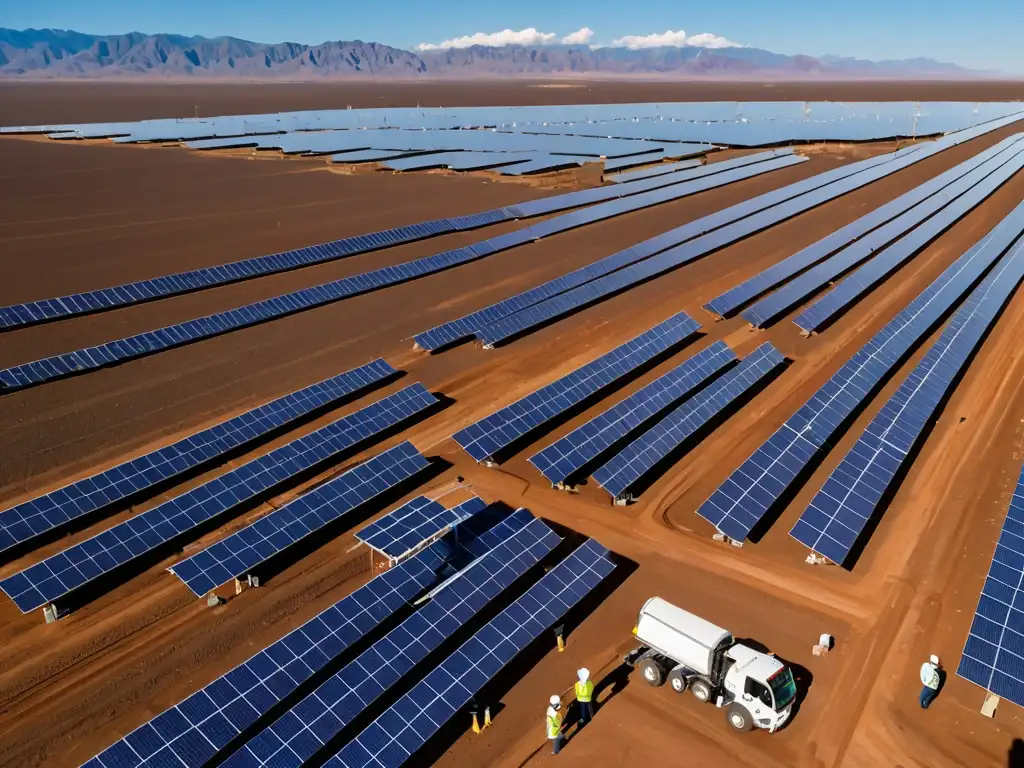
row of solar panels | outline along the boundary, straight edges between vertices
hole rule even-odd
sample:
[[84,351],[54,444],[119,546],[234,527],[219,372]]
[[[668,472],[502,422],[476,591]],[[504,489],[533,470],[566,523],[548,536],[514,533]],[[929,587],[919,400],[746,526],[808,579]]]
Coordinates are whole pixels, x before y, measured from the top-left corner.
[[769,519],[768,514],[801,476],[818,463],[848,423],[941,320],[968,295],[943,332],[865,430],[851,450],[831,474],[791,531],[792,536],[835,563],[844,564],[861,543],[869,522],[881,513],[886,495],[899,473],[907,468],[915,447],[1004,305],[1024,276],[1024,207],[1022,203],[978,243],[961,256],[855,354],[697,509],[699,514],[732,539],[743,540]]
[[[0,581],[0,588],[25,612],[63,600],[82,587],[169,546],[198,536],[205,528],[228,515],[258,503],[281,488],[377,440],[411,420],[428,414],[440,401],[420,384],[414,384],[259,456]],[[199,596],[235,577],[243,576],[312,533],[341,520],[367,502],[407,482],[427,468],[428,462],[406,441],[341,474],[170,568]],[[187,438],[4,512],[4,532],[10,538],[26,544],[43,531],[54,531],[85,514],[103,508],[104,500],[117,501],[180,474],[189,464],[174,462],[175,453],[197,463],[220,459],[240,441],[210,445],[206,439],[253,421],[253,415],[299,401],[323,387],[323,382]],[[323,400],[327,403],[364,388],[396,373],[385,362],[378,361],[327,382],[338,388]],[[291,425],[310,409],[293,407],[280,422]],[[183,452],[199,446],[197,455]]]
[[[523,510],[508,514],[474,499],[450,511],[460,521],[456,530],[394,566],[237,667],[138,728],[87,763],[90,768],[129,768],[133,766],[182,764],[197,768],[213,762],[230,766],[299,766],[312,759],[343,765],[403,765],[520,652],[572,610],[608,576],[615,567],[606,548],[589,539],[563,558],[558,556],[563,541],[544,523]],[[430,598],[418,608],[411,605],[420,594]],[[385,622],[394,628],[382,634]]]
[[[128,338],[0,370],[0,387],[17,389],[138,357],[279,317],[430,274],[557,233],[686,196],[801,162],[803,158],[786,155],[737,166],[730,160],[727,170],[714,169],[715,164],[692,171],[692,180],[605,202],[583,210],[549,218],[535,225],[468,246],[297,291],[198,319],[139,334]],[[606,188],[577,192],[579,204],[598,197]],[[539,201],[532,209],[539,214],[551,206]],[[634,183],[646,184],[660,180],[653,179]]]

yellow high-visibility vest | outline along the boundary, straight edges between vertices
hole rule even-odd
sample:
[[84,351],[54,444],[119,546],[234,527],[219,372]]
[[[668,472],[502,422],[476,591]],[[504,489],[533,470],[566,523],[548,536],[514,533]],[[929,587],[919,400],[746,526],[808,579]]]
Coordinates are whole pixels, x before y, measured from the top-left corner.
[[547,736],[549,739],[553,739],[557,737],[561,729],[562,720],[561,715],[556,713],[554,716],[548,715],[546,719],[547,729]]
[[594,683],[588,679],[585,683],[575,682],[575,693],[577,701],[583,703],[587,703],[591,702],[594,688]]

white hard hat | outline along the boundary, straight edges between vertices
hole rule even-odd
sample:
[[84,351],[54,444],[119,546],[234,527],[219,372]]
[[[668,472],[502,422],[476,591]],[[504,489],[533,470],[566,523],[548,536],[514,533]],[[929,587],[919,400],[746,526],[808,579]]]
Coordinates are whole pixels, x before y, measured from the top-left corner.
[[930,656],[930,662],[935,665],[939,665],[940,661],[939,657],[938,656],[934,654]]
[[580,668],[578,671],[578,678],[581,683],[585,682],[590,678],[590,673],[588,669],[584,668]]
[[559,707],[561,703],[560,697],[557,695],[552,695],[549,700],[550,705],[554,707]]

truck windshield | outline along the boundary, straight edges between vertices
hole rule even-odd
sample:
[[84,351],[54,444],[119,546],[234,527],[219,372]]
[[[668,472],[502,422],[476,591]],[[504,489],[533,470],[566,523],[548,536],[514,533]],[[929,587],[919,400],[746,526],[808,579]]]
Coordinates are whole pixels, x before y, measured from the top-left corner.
[[770,677],[767,682],[771,688],[775,701],[775,706],[776,710],[781,710],[790,704],[796,696],[796,686],[791,671],[788,667],[783,667]]

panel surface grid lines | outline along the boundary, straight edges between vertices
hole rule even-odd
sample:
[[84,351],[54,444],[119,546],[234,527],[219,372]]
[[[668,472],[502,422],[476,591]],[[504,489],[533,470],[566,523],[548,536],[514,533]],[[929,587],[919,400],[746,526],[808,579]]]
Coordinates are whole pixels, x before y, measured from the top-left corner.
[[132,768],[144,766],[186,766],[193,768],[204,765],[233,740],[351,645],[434,584],[443,560],[429,548],[372,579],[366,584],[219,678],[132,732],[86,764],[98,768]]
[[624,498],[627,488],[699,430],[784,362],[785,358],[769,342],[752,351],[740,365],[726,373],[707,387],[673,410],[593,473],[594,480],[616,499]]
[[492,678],[521,651],[552,626],[606,578],[615,569],[607,550],[594,540],[588,540],[510,606],[480,630],[325,764],[334,768],[391,768],[402,765],[472,698]]
[[553,550],[561,540],[544,522],[535,519],[519,532],[472,565],[466,574],[445,587],[420,609],[248,742],[225,763],[226,768],[255,768],[260,765],[278,768],[298,768],[310,759],[384,693],[399,681],[513,583]]
[[709,378],[736,360],[736,356],[724,342],[719,341],[691,357],[669,372],[528,459],[553,485],[562,483],[617,442],[705,382]]
[[469,507],[469,503],[452,509],[447,509],[437,501],[422,496],[413,499],[357,532],[355,538],[394,559],[401,556],[441,531],[458,523]]
[[995,321],[999,311],[1024,276],[1024,243],[1019,242],[968,297],[936,341],[866,428],[853,447],[827,479],[790,532],[794,538],[835,563],[843,564],[879,506],[895,475],[908,460],[910,452],[973,353]]
[[75,519],[125,499],[267,434],[302,416],[396,374],[395,370],[381,358],[368,364],[296,391],[164,447],[0,512],[0,551],[24,542]]
[[493,459],[494,455],[543,423],[555,417],[695,333],[700,325],[685,313],[679,313],[613,350],[552,383],[458,432],[453,436],[457,443],[478,462]]
[[420,384],[415,384],[291,442],[94,536],[1,581],[0,588],[25,612],[38,608],[71,592],[86,583],[170,541],[242,503],[249,501],[294,476],[435,405],[438,400]]
[[980,242],[963,254],[891,321],[850,358],[801,408],[722,483],[696,512],[732,539],[743,540],[846,420],[948,311],[1024,231],[1024,204],[1020,204]]
[[957,675],[1020,706],[1024,706],[1024,602],[1024,472],[1023,470],[1008,508],[957,670]]
[[410,443],[404,442],[376,456],[268,514],[250,525],[171,567],[172,571],[196,594],[201,596],[220,585],[247,573],[253,568],[312,533],[335,521],[347,513],[424,470],[430,464]]

